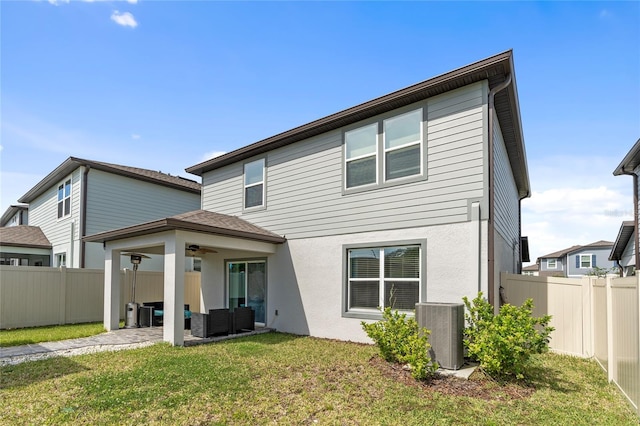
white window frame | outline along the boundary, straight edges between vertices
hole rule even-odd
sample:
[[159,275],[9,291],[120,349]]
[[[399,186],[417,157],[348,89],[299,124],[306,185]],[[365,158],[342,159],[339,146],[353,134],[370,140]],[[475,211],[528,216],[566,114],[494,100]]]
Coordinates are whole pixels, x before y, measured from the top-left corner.
[[[56,195],[57,199],[56,208],[57,219],[60,220],[71,216],[72,210],[71,202],[73,189],[73,182],[71,177],[68,177],[61,182],[57,187]],[[67,182],[69,185],[69,192],[67,196],[66,191]],[[68,202],[69,211],[67,214],[66,211],[65,206]],[[60,191],[62,188],[62,199],[60,199]],[[62,205],[62,214],[60,214],[60,205]]]
[[[589,269],[593,267],[592,265],[592,261],[593,255],[591,254],[580,254],[580,269]],[[588,257],[589,266],[583,266],[583,257]]]
[[[557,269],[557,259],[547,259],[547,269]],[[553,263],[553,266],[550,264]]]
[[[383,150],[383,165],[382,169],[385,182],[414,178],[416,176],[422,176],[423,172],[423,163],[422,158],[424,134],[423,124],[424,122],[424,115],[423,108],[418,108],[383,120],[383,129],[382,142],[381,142]],[[386,130],[387,126],[387,122],[412,114],[414,114],[418,111],[420,116],[419,131],[419,138],[415,140],[396,147],[390,148],[386,148],[386,138],[387,134]],[[410,147],[418,144],[419,150],[419,166],[420,164],[419,173],[395,178],[388,178],[387,175],[386,165],[387,161],[387,154]]]
[[62,253],[57,253],[54,255],[56,266],[57,267],[66,267],[67,265],[67,261],[66,252],[60,252]]
[[[424,256],[426,245],[426,240],[414,240],[410,241],[403,241],[379,243],[347,245],[343,246],[344,273],[343,286],[343,317],[367,319],[381,319],[381,311],[377,308],[351,308],[351,288],[350,283],[360,281],[378,281],[379,289],[379,307],[384,307],[385,291],[385,281],[417,282],[418,288],[418,302],[422,301],[425,296],[426,288],[425,268],[426,260]],[[383,258],[385,249],[396,247],[417,247],[419,251],[418,258],[418,278],[385,278],[384,273],[384,262]],[[378,258],[380,262],[380,269],[378,278],[351,278],[351,273],[350,250],[364,250],[362,249],[378,250]],[[403,310],[397,309],[409,315],[413,315],[413,310]]]
[[[366,188],[372,186],[378,185],[379,180],[379,169],[378,165],[379,163],[378,154],[380,142],[379,139],[379,127],[378,122],[375,122],[344,132],[344,156],[345,160],[344,169],[344,188],[348,190],[356,188]],[[356,132],[369,127],[373,127],[376,126],[376,139],[373,153],[368,153],[349,158],[348,156],[347,139],[348,134]],[[375,161],[375,181],[370,183],[349,187],[347,180],[347,172],[349,163],[367,158],[374,157]]]
[[[266,205],[266,162],[264,157],[259,159],[248,162],[243,164],[243,209],[246,211],[250,211],[260,209],[264,209]],[[254,187],[262,184],[261,204],[253,206],[247,206],[247,189]],[[262,171],[262,180],[258,182],[247,184],[247,167],[257,163],[261,163]]]
[[[413,181],[426,178],[425,170],[426,166],[425,161],[426,139],[425,122],[425,105],[420,107],[407,109],[401,112],[396,111],[393,115],[387,114],[374,121],[366,122],[366,124],[351,128],[349,128],[343,132],[343,189],[344,193],[358,192],[364,190],[376,189],[389,185],[394,185]],[[364,129],[373,126],[377,126],[376,148],[375,155],[376,178],[375,182],[354,186],[348,186],[347,177],[348,164],[354,161],[374,156],[374,154],[369,153],[353,157],[348,157],[347,143],[347,137],[349,133]],[[418,113],[420,117],[419,129],[420,135],[418,140],[407,142],[400,146],[389,148],[386,147],[386,125],[393,120],[415,113]],[[388,154],[398,150],[405,149],[415,145],[419,145],[420,167],[419,173],[393,178],[388,178],[386,171]]]

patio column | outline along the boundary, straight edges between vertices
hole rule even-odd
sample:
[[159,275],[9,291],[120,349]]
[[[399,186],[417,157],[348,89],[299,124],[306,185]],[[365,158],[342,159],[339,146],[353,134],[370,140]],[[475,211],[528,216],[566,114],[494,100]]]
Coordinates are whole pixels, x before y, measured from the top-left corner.
[[184,345],[184,288],[185,266],[185,245],[186,241],[177,231],[169,235],[165,241],[164,276],[164,305],[163,340],[175,345]]
[[110,249],[107,244],[105,252],[104,287],[104,298],[103,325],[107,331],[117,330],[119,328],[120,312],[120,251]]

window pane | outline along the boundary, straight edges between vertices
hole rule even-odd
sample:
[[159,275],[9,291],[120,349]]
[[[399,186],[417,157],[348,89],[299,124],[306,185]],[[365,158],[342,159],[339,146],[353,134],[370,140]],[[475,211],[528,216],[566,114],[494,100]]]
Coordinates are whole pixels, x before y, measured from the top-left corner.
[[69,179],[66,183],[65,181],[65,187],[64,191],[65,193],[65,197],[69,197],[70,196],[71,186],[71,182]]
[[375,156],[352,161],[351,161],[346,164],[347,180],[347,188],[355,187],[376,182],[376,159]]
[[422,115],[422,110],[417,110],[406,114],[385,120],[384,121],[384,130],[385,148],[387,149],[397,147],[420,140]]
[[402,177],[420,174],[420,166],[421,162],[420,149],[420,145],[419,144],[392,151],[386,153],[386,179],[389,180]]
[[62,185],[61,184],[58,188],[58,201],[59,201],[63,200],[64,196],[64,186]]
[[419,267],[420,263],[419,258],[419,246],[411,246],[409,247],[401,247],[385,248],[384,253],[385,257],[384,262],[384,268],[385,278],[419,278]]
[[263,184],[258,184],[260,185],[256,185],[249,187],[245,188],[245,208],[251,207],[260,206],[264,203],[262,202],[263,196]]
[[349,308],[377,308],[379,305],[379,281],[364,281],[362,282],[350,282],[350,304]]
[[391,307],[392,309],[405,310],[414,310],[419,296],[418,282],[403,282],[385,281],[385,300],[384,298],[385,307]]
[[350,278],[379,278],[380,274],[380,268],[379,249],[358,249],[358,250],[349,250],[350,264]]
[[263,169],[264,163],[262,159],[244,165],[244,169],[245,177],[245,185],[249,185],[263,181]]
[[70,198],[68,198],[64,200],[64,214],[65,216],[70,214]]
[[58,203],[58,218],[61,218],[63,215],[63,203],[62,201]]
[[376,122],[374,124],[350,131],[345,133],[346,155],[346,159],[350,159],[356,157],[369,154],[375,154],[377,145],[377,132],[378,126]]

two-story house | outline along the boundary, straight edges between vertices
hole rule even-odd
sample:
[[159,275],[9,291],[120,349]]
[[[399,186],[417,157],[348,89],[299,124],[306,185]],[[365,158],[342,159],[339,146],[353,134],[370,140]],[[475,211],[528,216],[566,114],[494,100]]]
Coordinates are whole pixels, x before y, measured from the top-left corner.
[[613,242],[601,240],[587,245],[575,245],[568,248],[544,255],[538,258],[539,276],[576,277],[593,274],[596,268],[610,270],[616,266],[609,258],[609,254],[614,244]]
[[638,176],[640,176],[640,140],[639,138],[613,172],[614,176],[629,175],[633,177],[633,221],[623,221],[609,258],[610,260],[615,261],[620,268],[622,275],[626,276],[635,275],[636,266],[640,264],[639,255],[640,257],[638,230],[638,225],[640,222],[639,205],[640,189],[638,183]]
[[105,243],[105,328],[117,329],[119,317],[117,274],[123,250],[165,254],[164,339],[175,344],[183,344],[182,310],[184,278],[180,272],[190,250],[210,250],[202,256],[202,309],[248,305],[256,310],[256,322],[286,332],[347,340],[368,341],[361,327],[360,320],[380,318],[379,306],[411,311],[417,302],[461,303],[463,296],[473,297],[481,290],[497,308],[499,304],[499,272],[520,273],[522,257],[519,202],[530,194],[530,190],[512,52],[507,51],[254,143],[187,169],[203,179],[202,210],[89,236],[84,241]]
[[10,205],[7,209],[3,214],[0,219],[0,227],[7,227],[24,225],[28,225],[28,205],[22,204],[17,205]]
[[[77,158],[69,157],[19,199],[19,202],[28,204],[29,225],[40,229],[50,243],[51,249],[51,266],[66,266],[76,268],[104,268],[104,254],[102,244],[84,242],[81,238],[87,235],[200,208],[200,184],[192,180],[156,171]],[[146,263],[140,268],[153,269],[162,268],[162,258]]]

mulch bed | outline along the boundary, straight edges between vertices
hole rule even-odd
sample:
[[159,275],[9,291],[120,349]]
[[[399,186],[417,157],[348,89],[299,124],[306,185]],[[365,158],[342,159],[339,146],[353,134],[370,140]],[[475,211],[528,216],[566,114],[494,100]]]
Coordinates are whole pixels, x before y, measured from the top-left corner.
[[469,380],[438,373],[430,379],[423,381],[418,381],[413,378],[408,370],[401,365],[387,362],[377,355],[370,358],[370,363],[378,369],[386,376],[409,386],[420,387],[427,393],[436,392],[446,395],[470,397],[490,401],[503,401],[527,398],[535,392],[535,388],[520,384],[512,383],[499,383],[481,371],[477,370],[472,374]]

